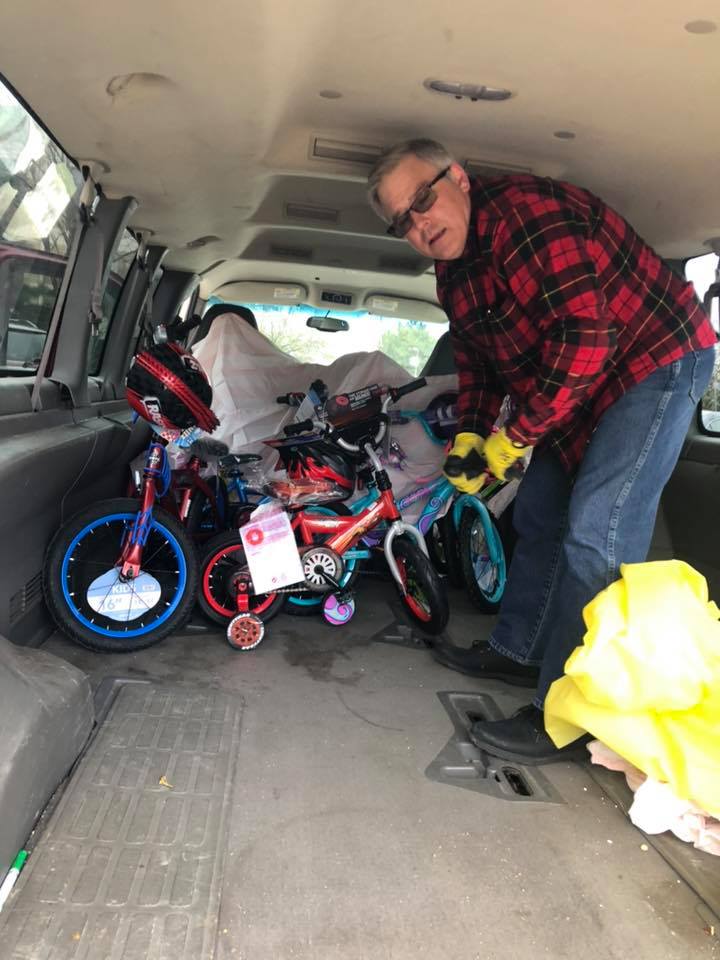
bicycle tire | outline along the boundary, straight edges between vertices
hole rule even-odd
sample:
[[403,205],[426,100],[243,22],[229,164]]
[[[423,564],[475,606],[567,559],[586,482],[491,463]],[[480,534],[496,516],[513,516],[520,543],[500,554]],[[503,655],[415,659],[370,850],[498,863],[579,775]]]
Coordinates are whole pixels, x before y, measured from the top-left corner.
[[[99,502],[77,513],[58,530],[47,548],[43,569],[43,586],[46,603],[55,623],[64,634],[82,646],[98,652],[129,652],[149,647],[183,626],[191,616],[197,590],[198,569],[195,551],[181,524],[163,510],[155,507],[143,553],[142,573],[150,575],[160,587],[159,597],[155,598],[147,613],[131,617],[134,602],[147,606],[140,591],[111,576],[127,526],[137,518],[139,504],[135,498],[119,498]],[[98,611],[89,601],[90,591],[95,587],[104,567],[108,577],[101,589],[106,591]],[[129,597],[128,618],[123,622],[117,615],[115,596]]]
[[[238,612],[232,585],[232,577],[241,569],[246,567],[244,550],[239,532],[229,531],[216,536],[208,542],[200,563],[200,581],[198,593],[198,603],[202,612],[213,622],[225,626]],[[286,594],[274,593],[249,597],[248,612],[256,614],[263,622],[267,622],[279,613],[285,604]]]
[[415,542],[405,534],[393,539],[391,550],[398,565],[406,593],[396,584],[404,609],[411,619],[421,627],[424,633],[435,635],[443,631],[449,620],[449,610],[448,599],[439,576],[429,560]]
[[493,539],[492,543],[488,544],[488,536],[479,513],[471,508],[466,508],[462,511],[458,539],[460,560],[467,593],[474,605],[484,613],[490,614],[496,613],[499,609],[505,582],[505,561],[503,543],[491,513],[487,513],[486,523],[490,523],[490,534]]
[[[288,595],[285,612],[295,617],[306,617],[314,615],[320,612],[327,594],[320,594],[307,591],[306,592]],[[342,588],[352,588],[359,575],[361,564],[360,560],[351,559],[346,562],[344,574],[340,581]],[[338,503],[331,506],[327,505],[307,507],[306,510],[329,515],[350,516],[351,512],[344,504]]]
[[465,585],[460,559],[457,534],[453,520],[451,504],[447,514],[433,522],[426,536],[426,541],[431,561],[438,572],[445,575],[451,586],[462,589]]

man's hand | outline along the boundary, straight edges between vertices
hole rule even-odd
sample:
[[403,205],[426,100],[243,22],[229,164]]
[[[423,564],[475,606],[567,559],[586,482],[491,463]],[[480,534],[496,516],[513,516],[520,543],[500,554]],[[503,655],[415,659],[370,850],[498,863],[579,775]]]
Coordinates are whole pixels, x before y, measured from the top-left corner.
[[518,444],[510,439],[503,427],[485,441],[483,453],[489,469],[495,477],[502,481],[506,480],[506,473],[510,467],[523,457],[530,450],[529,446]]
[[484,439],[478,435],[473,433],[461,433],[455,436],[454,444],[446,460],[444,467],[444,473],[447,478],[459,492],[473,495],[479,492],[485,482],[485,472],[486,466],[483,457]]

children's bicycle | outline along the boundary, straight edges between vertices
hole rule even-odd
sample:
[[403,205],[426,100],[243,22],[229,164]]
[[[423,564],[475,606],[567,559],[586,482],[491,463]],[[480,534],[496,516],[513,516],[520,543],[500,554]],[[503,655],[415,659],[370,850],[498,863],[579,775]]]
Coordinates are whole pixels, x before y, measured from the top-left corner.
[[[47,550],[43,571],[43,586],[47,605],[58,627],[77,643],[96,651],[131,651],[150,646],[183,625],[191,615],[197,592],[198,567],[194,545],[180,519],[157,505],[170,492],[172,478],[165,437],[153,439],[148,447],[137,498],[121,498],[102,501],[79,512],[60,527]],[[126,382],[126,395],[133,409],[157,429],[176,439],[195,429],[211,432],[219,423],[209,406],[213,391],[196,359],[174,343],[157,343],[134,357]]]
[[[285,428],[286,435],[292,436],[311,431],[350,455],[365,454],[379,496],[357,515],[324,515],[307,508],[307,496],[331,498],[332,483],[326,480],[291,480],[268,485],[267,492],[281,501],[287,510],[299,547],[305,580],[266,594],[256,594],[241,537],[237,534],[217,538],[210,543],[201,564],[200,606],[211,619],[227,626],[228,642],[238,649],[252,649],[262,641],[265,623],[279,612],[289,595],[310,592],[320,595],[326,621],[336,624],[347,622],[354,612],[354,602],[345,575],[345,556],[370,531],[384,522],[387,526],[382,549],[406,611],[427,635],[441,633],[450,618],[447,599],[438,575],[427,557],[424,539],[415,527],[403,521],[393,495],[391,482],[376,453],[387,430],[389,405],[425,384],[425,380],[417,380],[399,388],[373,386],[331,398],[325,406],[326,420],[309,419]],[[326,489],[318,491],[318,484],[326,484]]]
[[[491,476],[479,495],[459,494],[444,475],[428,480],[424,481],[397,502],[402,511],[424,497],[427,501],[416,523],[428,543],[431,558],[440,571],[446,573],[451,584],[465,589],[473,603],[486,614],[498,611],[506,581],[506,560],[504,544],[495,519],[484,502],[505,484]],[[417,420],[433,443],[444,445],[455,432],[456,412],[451,393],[435,399],[424,411],[400,411],[392,414],[391,421],[398,423]],[[487,464],[481,459],[473,460],[467,468],[464,462],[450,465],[450,469],[471,469],[478,473],[487,473]]]
[[81,645],[93,650],[116,652],[132,651],[152,645],[183,625],[191,615],[197,588],[198,568],[194,544],[179,518],[158,507],[156,502],[170,490],[171,474],[164,442],[158,439],[149,444],[142,474],[139,499],[123,498],[101,501],[79,512],[62,526],[49,545],[44,566],[45,597],[54,620],[63,632]]

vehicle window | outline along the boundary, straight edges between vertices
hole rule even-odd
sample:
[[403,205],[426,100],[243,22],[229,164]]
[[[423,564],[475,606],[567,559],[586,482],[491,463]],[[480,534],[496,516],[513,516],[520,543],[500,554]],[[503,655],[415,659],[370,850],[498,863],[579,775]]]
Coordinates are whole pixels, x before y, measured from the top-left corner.
[[[346,312],[321,310],[305,304],[289,306],[254,304],[243,304],[252,310],[256,318],[259,330],[281,350],[301,361],[328,364],[346,354],[379,350],[402,366],[413,376],[418,376],[440,336],[447,330],[447,323],[432,323],[405,318],[380,316],[363,311]],[[329,333],[309,328],[306,322],[310,317],[327,315],[347,320],[349,330]],[[221,301],[211,298],[208,302],[208,306]]]
[[[708,432],[720,434],[720,352],[716,346],[716,357],[715,366],[710,384],[702,400],[701,407],[701,424]],[[716,280],[719,259],[717,254],[713,253],[694,258],[688,261],[685,268],[686,278],[693,283],[698,297],[702,300],[711,284]],[[712,302],[711,309],[711,320],[716,332],[720,333],[720,323],[719,302],[716,297]]]
[[73,233],[77,225],[74,197],[81,183],[80,173],[66,155],[48,136],[11,92],[0,81],[0,374],[31,372],[37,368],[58,294]]
[[107,337],[122,289],[132,264],[136,256],[139,244],[129,232],[125,231],[117,247],[110,264],[110,271],[102,302],[102,320],[97,329],[92,333],[88,350],[87,373],[92,376],[99,374]]

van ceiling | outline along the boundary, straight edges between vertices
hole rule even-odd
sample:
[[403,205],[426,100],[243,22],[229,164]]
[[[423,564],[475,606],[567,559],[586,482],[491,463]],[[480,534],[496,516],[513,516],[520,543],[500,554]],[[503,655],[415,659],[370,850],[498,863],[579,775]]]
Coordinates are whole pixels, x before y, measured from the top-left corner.
[[[459,160],[494,166],[508,165],[568,179],[590,188],[615,205],[662,254],[675,257],[707,252],[706,240],[720,236],[720,28],[716,0],[679,4],[673,0],[607,0],[602,4],[515,0],[394,0],[303,0],[265,0],[252,4],[228,0],[176,0],[172,5],[133,0],[114,5],[30,0],[4,6],[0,47],[3,74],[75,159],[96,161],[95,170],[108,195],[134,194],[141,202],[132,225],[154,230],[153,240],[171,247],[167,264],[201,273],[227,259],[205,291],[231,279],[283,277],[282,264],[329,269],[329,281],[353,270],[395,277],[397,292],[425,289],[432,296],[433,278],[408,245],[387,237],[363,198],[367,164],[311,156],[315,138],[352,145],[362,154],[409,135],[429,135],[444,142]],[[431,92],[422,84],[431,78],[509,88],[513,97],[502,102],[469,101]]]

